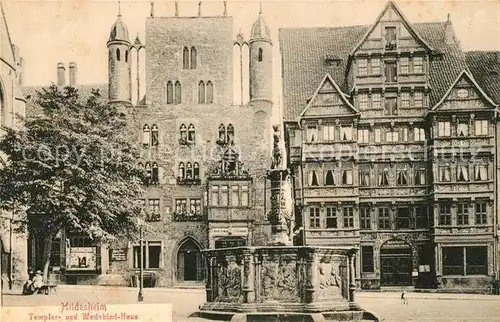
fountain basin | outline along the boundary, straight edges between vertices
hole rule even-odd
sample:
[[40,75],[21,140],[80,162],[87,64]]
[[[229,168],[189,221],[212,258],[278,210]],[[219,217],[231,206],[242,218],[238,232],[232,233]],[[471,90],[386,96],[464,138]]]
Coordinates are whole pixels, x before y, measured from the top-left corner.
[[363,311],[354,303],[354,257],[358,248],[294,246],[256,246],[203,250],[207,262],[206,303],[200,307],[199,315],[213,318],[217,316],[226,320],[239,321],[253,320],[280,321],[319,321],[323,320],[338,321],[357,321],[363,319]]

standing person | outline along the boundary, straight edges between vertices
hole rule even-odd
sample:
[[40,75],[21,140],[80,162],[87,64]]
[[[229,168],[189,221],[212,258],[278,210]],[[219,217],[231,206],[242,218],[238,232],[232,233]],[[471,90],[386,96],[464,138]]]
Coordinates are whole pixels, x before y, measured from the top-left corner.
[[408,303],[406,295],[406,292],[407,291],[403,290],[401,296],[401,304],[405,305],[409,304]]

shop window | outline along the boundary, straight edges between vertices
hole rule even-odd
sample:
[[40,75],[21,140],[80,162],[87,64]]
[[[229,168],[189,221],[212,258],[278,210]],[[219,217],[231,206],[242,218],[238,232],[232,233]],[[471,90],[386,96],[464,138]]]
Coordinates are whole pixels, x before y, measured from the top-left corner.
[[464,247],[442,247],[442,255],[443,275],[464,275]]
[[[149,241],[145,241],[145,246],[143,246],[143,268],[147,269],[151,269],[160,268],[161,260],[161,242]],[[139,268],[140,262],[140,246],[133,246],[133,268]]]

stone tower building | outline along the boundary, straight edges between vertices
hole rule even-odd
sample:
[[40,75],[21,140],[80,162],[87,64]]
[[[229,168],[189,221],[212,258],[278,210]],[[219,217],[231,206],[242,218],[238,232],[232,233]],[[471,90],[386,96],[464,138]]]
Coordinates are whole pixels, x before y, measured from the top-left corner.
[[[253,25],[249,45],[250,104],[246,105],[233,105],[233,18],[226,15],[205,17],[200,13],[196,16],[150,17],[146,19],[145,52],[145,74],[146,94],[127,109],[131,136],[143,145],[142,159],[138,160],[150,175],[145,185],[147,193],[143,201],[147,216],[145,242],[145,267],[146,285],[167,286],[182,283],[196,283],[204,280],[204,265],[200,249],[258,244],[261,234],[266,232],[265,217],[265,172],[270,163],[270,121],[272,113],[272,41],[261,11]],[[131,100],[130,61],[130,45],[127,27],[119,15],[107,43],[109,55],[109,102],[117,101],[128,104]],[[133,242],[109,246],[110,251],[101,251],[101,270],[100,283],[129,284],[136,278],[139,266],[139,246]]]
[[110,32],[109,39],[107,43],[108,53],[109,92],[108,93],[110,102],[115,102],[130,103],[131,99],[131,74],[130,53],[131,43],[130,43],[128,30],[119,12],[116,22],[113,25]]

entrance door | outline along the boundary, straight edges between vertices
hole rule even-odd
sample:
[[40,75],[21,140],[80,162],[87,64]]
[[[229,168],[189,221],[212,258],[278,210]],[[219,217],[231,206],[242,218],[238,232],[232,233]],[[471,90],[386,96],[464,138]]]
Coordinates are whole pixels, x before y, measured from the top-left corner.
[[184,255],[184,280],[187,281],[196,281],[197,279],[197,256],[198,252],[192,251],[187,251]]
[[383,286],[406,286],[411,285],[412,259],[412,254],[410,246],[396,245],[391,245],[389,244],[382,246],[380,253],[381,284]]
[[177,256],[177,281],[197,281],[203,279],[203,273],[202,258],[201,254],[200,249],[196,243],[191,239],[187,239],[180,247]]

